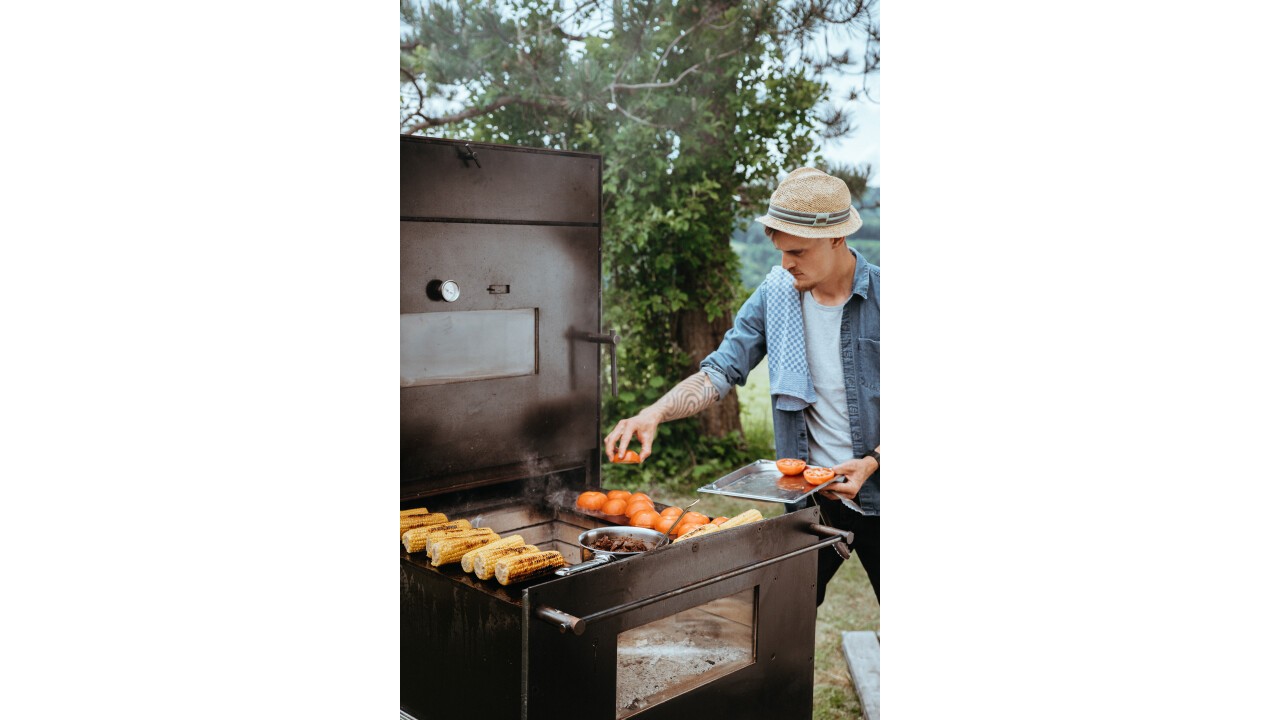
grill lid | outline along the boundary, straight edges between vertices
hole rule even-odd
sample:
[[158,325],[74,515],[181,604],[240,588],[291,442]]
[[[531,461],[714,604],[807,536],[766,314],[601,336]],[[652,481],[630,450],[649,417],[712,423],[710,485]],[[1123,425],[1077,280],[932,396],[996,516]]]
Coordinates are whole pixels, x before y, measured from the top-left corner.
[[419,497],[580,467],[587,468],[589,481],[598,478],[600,431],[600,346],[587,338],[600,332],[600,197],[602,158],[595,155],[401,136],[401,498]]

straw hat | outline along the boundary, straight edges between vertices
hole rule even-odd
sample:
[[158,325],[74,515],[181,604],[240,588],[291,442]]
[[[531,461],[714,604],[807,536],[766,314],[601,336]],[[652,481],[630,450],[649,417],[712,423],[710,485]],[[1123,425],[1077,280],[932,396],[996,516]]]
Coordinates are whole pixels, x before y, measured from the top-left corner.
[[844,181],[814,168],[802,167],[791,172],[779,185],[771,197],[767,214],[755,219],[766,226],[798,237],[813,238],[845,237],[854,233],[863,224],[859,215],[852,207],[850,191]]

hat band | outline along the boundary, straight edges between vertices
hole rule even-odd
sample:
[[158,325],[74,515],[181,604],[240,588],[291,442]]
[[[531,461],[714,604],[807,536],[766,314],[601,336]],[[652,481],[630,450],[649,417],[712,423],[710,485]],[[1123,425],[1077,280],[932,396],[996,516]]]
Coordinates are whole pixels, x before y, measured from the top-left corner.
[[838,224],[848,220],[851,214],[851,208],[842,211],[829,213],[809,213],[789,210],[770,205],[768,209],[768,215],[790,224],[814,227],[821,227]]

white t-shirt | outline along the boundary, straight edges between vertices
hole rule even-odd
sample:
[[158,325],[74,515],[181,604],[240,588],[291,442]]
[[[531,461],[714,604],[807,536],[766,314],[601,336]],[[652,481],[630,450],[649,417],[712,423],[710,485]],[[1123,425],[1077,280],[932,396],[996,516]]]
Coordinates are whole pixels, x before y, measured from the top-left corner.
[[[853,458],[853,451],[843,365],[841,356],[840,327],[846,299],[835,306],[822,305],[815,300],[809,291],[801,294],[806,352],[811,377],[817,398],[814,404],[805,409],[804,415],[810,438],[809,449],[809,464],[830,467]],[[854,509],[859,509],[856,504],[846,500],[845,504]]]

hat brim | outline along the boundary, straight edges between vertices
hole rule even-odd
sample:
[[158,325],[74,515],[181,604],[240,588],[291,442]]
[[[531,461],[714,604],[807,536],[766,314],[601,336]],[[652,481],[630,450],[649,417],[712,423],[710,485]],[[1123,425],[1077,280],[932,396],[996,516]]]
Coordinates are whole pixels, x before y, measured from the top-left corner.
[[843,238],[853,234],[862,226],[862,219],[853,213],[850,218],[840,223],[823,226],[808,226],[789,223],[769,215],[758,217],[755,220],[763,225],[794,236],[806,238]]

